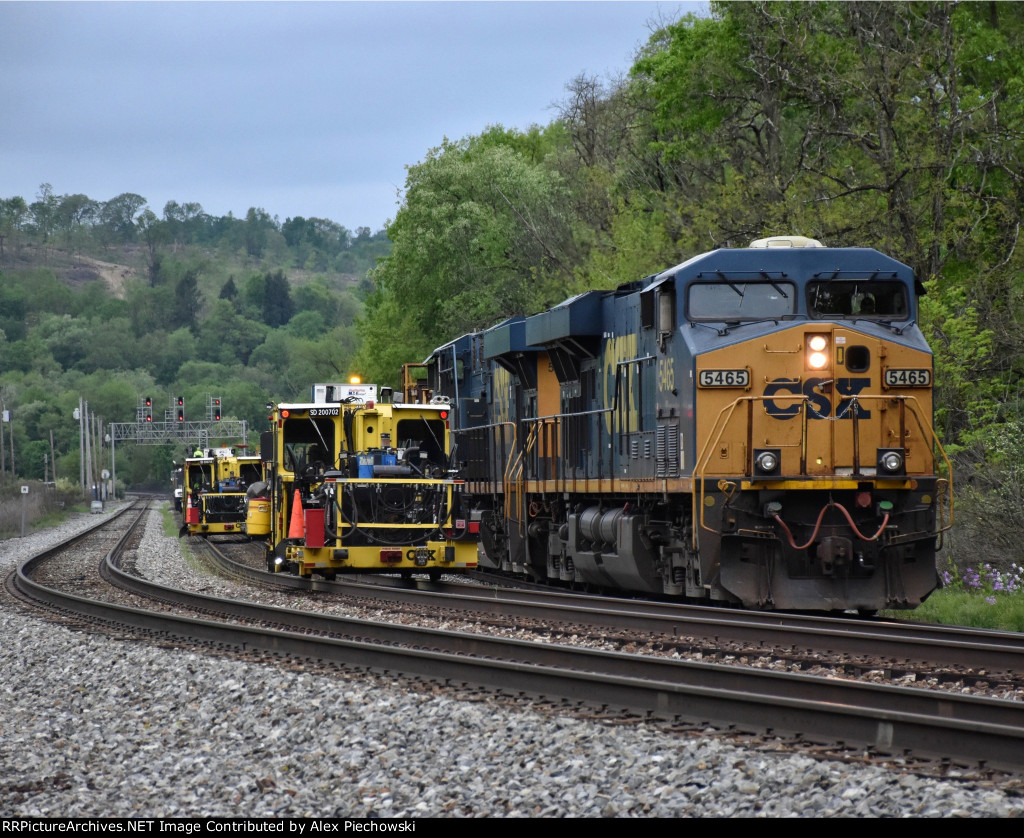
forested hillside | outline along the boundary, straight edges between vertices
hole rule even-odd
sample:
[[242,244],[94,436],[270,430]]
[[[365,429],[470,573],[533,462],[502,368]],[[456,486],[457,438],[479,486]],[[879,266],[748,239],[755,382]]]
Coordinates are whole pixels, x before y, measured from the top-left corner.
[[[262,209],[250,208],[245,218],[211,217],[196,203],[167,202],[159,218],[142,196],[128,192],[104,202],[83,195],[59,194],[43,183],[33,201],[20,196],[0,199],[0,401],[12,420],[4,425],[6,473],[43,480],[47,460],[56,457],[58,475],[79,482],[79,422],[72,417],[81,397],[101,422],[134,422],[140,398],[151,397],[157,422],[172,398],[185,397],[189,418],[204,419],[207,396],[221,398],[223,419],[246,419],[254,445],[265,426],[267,399],[304,398],[312,381],[345,379],[358,338],[353,324],[371,287],[366,272],[391,248],[385,232],[361,228],[353,232],[329,220],[297,217],[281,222]],[[183,452],[153,447],[124,446],[118,450],[117,472],[120,484],[167,487],[172,459]]]
[[[515,314],[529,314],[585,289],[613,287],[676,264],[696,253],[779,233],[807,234],[831,246],[871,246],[913,266],[927,288],[922,323],[936,351],[939,432],[958,470],[959,532],[1012,555],[1022,498],[1021,377],[1024,354],[1021,225],[1024,118],[1024,5],[1013,3],[732,3],[712,4],[710,17],[685,17],[655,31],[623,78],[572,78],[553,122],[521,131],[494,126],[478,135],[445,141],[409,167],[403,202],[385,235],[347,231],[319,218],[278,221],[257,208],[242,218],[209,218],[196,204],[168,204],[159,216],[130,192],[103,204],[42,189],[34,202],[11,197],[0,203],[0,394],[14,413],[15,442],[28,468],[38,470],[47,430],[66,421],[79,393],[91,393],[109,420],[151,388],[197,396],[216,387],[230,415],[258,420],[265,399],[304,392],[310,382],[355,371],[392,384],[400,366],[453,337]],[[85,257],[132,267],[131,273],[105,285]],[[77,463],[77,441],[69,427],[57,449]],[[140,461],[130,479],[140,478],[147,464]]]

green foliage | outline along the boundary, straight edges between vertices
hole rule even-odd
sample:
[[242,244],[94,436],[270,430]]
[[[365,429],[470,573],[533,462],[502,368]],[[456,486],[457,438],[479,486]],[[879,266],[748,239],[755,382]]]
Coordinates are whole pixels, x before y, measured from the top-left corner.
[[[368,268],[391,249],[386,234],[361,228],[353,234],[328,219],[309,219],[305,259],[292,252],[276,220],[257,208],[243,218],[206,216],[199,204],[167,202],[161,219],[135,193],[125,193],[105,204],[77,195],[60,196],[45,183],[31,206],[20,198],[0,199],[0,398],[14,420],[4,427],[9,470],[9,433],[13,431],[17,473],[42,479],[45,454],[52,475],[50,433],[59,474],[79,482],[79,422],[72,417],[81,397],[103,422],[133,422],[142,396],[155,397],[155,421],[162,421],[170,395],[186,394],[189,418],[201,418],[208,394],[222,398],[224,419],[245,419],[254,435],[265,426],[267,400],[307,396],[314,378],[335,380],[349,367],[357,339],[353,323],[363,306],[357,285]],[[126,484],[164,488],[173,451],[128,444],[117,448],[118,477]],[[312,277],[294,267],[314,265],[320,273]]]
[[940,591],[933,594],[915,611],[883,612],[883,616],[905,620],[1017,632],[1024,631],[1024,597],[1019,594],[1012,596],[988,597],[980,594],[960,591]]
[[931,282],[932,293],[921,300],[922,317],[929,326],[935,368],[937,407],[935,414],[936,431],[947,443],[948,453],[954,454],[973,443],[983,442],[1001,411],[1001,390],[998,380],[986,373],[993,352],[994,331],[982,327],[975,307],[968,302],[966,289],[954,286],[939,290],[936,282]]
[[[516,147],[530,144],[501,129],[493,129],[481,139],[455,143],[447,140],[421,163],[408,169],[405,201],[387,232],[394,244],[391,254],[372,272],[378,293],[359,329],[365,345],[358,359],[361,366],[380,370],[398,356],[411,361],[410,353],[436,345],[438,337],[446,338],[489,325],[509,315],[529,313],[560,299],[571,283],[576,260],[572,229],[566,214],[567,193],[557,173],[528,160]],[[394,334],[399,321],[404,352],[395,352],[386,334]]]
[[264,323],[272,327],[285,326],[294,312],[294,306],[291,299],[290,285],[283,272],[279,269],[278,271],[266,274],[263,280],[263,296],[261,309]]

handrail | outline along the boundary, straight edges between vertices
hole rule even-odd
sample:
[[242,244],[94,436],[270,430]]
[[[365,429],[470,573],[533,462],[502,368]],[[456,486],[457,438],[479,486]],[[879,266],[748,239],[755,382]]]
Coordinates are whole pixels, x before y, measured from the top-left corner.
[[538,426],[536,424],[530,431],[518,456],[511,460],[504,476],[505,486],[505,520],[515,520],[520,526],[520,532],[522,533],[523,520],[510,516],[510,509],[518,511],[522,491],[523,483],[521,476],[523,472],[523,464],[536,439]]

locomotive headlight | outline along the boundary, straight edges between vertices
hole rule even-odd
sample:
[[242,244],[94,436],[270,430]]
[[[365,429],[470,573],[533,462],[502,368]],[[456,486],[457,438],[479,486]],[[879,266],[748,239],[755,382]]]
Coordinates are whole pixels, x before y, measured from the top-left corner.
[[807,345],[808,349],[807,364],[810,369],[817,370],[821,370],[827,367],[829,362],[829,353],[828,355],[829,341],[828,336],[820,334],[816,334],[807,336]]
[[882,459],[883,468],[888,472],[893,473],[897,472],[900,468],[902,464],[902,457],[898,454],[894,452],[888,452]]
[[780,467],[781,457],[781,450],[776,448],[771,449],[754,449],[753,454],[753,473],[755,478],[773,477],[778,476]]
[[903,449],[878,449],[877,464],[879,473],[883,473],[889,475],[897,475],[905,473],[905,459]]

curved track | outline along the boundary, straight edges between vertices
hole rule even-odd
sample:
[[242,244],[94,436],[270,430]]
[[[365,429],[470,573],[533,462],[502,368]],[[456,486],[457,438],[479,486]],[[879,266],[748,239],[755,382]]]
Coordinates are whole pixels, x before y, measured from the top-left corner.
[[809,741],[852,752],[904,760],[929,759],[977,771],[1024,772],[1024,707],[1022,703],[736,667],[575,648],[338,617],[215,598],[156,585],[119,570],[117,556],[131,535],[126,532],[104,561],[112,581],[189,613],[135,608],[64,593],[31,581],[40,564],[53,559],[54,549],[26,560],[17,571],[16,585],[22,593],[55,608],[138,629],[156,636],[198,640],[247,651],[254,649],[423,678],[440,684],[481,686],[506,694],[539,696],[580,706],[625,710],[649,718],[785,737],[795,741]]
[[665,636],[667,645],[711,651],[735,643],[727,652],[784,654],[794,660],[813,654],[815,662],[824,654],[843,656],[851,667],[887,668],[905,675],[912,672],[1024,686],[1024,634],[915,623],[750,611],[556,592],[549,588],[539,590],[421,581],[406,583],[387,577],[350,577],[330,582],[265,572],[244,559],[245,545],[197,540],[198,545],[211,549],[211,558],[220,572],[252,583],[301,590],[346,594],[391,603],[407,603],[412,597],[420,604],[504,619],[550,621],[607,635],[619,632]]

